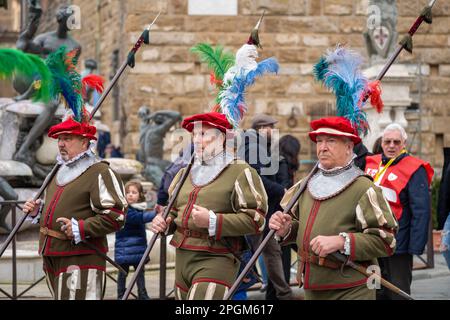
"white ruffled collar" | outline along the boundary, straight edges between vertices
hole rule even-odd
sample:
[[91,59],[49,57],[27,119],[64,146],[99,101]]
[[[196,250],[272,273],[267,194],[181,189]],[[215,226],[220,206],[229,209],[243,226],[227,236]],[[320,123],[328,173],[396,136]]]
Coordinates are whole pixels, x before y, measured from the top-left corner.
[[58,152],[58,154],[56,160],[58,164],[62,165],[71,166],[77,162],[79,160],[86,157],[96,157],[96,153],[92,150],[95,150],[96,144],[95,142],[91,141],[89,146],[87,150],[79,154],[73,158],[69,160],[65,161],[61,156]]
[[356,154],[353,154],[352,158],[350,160],[346,165],[342,166],[335,167],[331,169],[327,169],[323,168],[323,167],[319,162],[318,168],[322,171],[327,174],[332,174],[336,172],[340,171],[344,168],[348,168],[353,162],[356,157]]
[[60,167],[56,175],[56,183],[60,186],[64,186],[70,183],[76,179],[93,165],[102,161],[96,156],[92,149],[95,144],[91,143],[88,149],[82,153],[71,159],[68,161],[64,161],[58,154],[57,160]]
[[212,158],[209,159],[202,164],[198,162],[194,163],[190,172],[191,180],[195,185],[199,186],[203,186],[211,182],[236,158],[231,154],[224,150],[220,153]]

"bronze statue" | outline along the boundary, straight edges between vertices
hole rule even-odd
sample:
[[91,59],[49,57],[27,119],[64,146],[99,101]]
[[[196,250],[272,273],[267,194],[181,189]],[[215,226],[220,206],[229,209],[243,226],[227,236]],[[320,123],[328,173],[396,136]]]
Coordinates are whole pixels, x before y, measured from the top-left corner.
[[[12,187],[4,178],[0,177],[0,196],[5,200],[15,200],[19,199],[17,194]],[[2,205],[0,209],[0,228],[2,228],[6,230],[7,231],[11,231],[9,227],[7,225],[5,220],[10,210],[11,209],[9,205]]]
[[138,115],[141,119],[140,130],[140,149],[137,155],[137,159],[144,164],[144,177],[149,181],[153,183],[155,187],[159,187],[165,168],[171,163],[163,159],[163,153],[164,137],[171,127],[182,119],[179,112],[164,110],[151,113],[149,107],[143,106],[138,110]]
[[[41,34],[33,38],[37,30],[42,12],[39,0],[28,0],[29,9],[28,24],[24,31],[20,35],[16,44],[17,48],[27,52],[38,54],[44,58],[50,53],[56,51],[60,46],[65,46],[68,51],[75,49],[77,50],[76,58],[78,58],[81,52],[81,47],[79,43],[72,38],[69,34],[68,20],[72,14],[72,12],[67,5],[63,5],[58,8],[56,15],[58,26],[57,30]],[[43,135],[46,129],[52,122],[56,111],[58,107],[58,101],[52,101],[36,119],[33,126],[24,140],[19,149],[14,156],[14,160],[24,162],[33,167],[34,162],[34,155],[29,151],[32,144]],[[32,83],[34,79],[25,79],[22,77],[17,77],[14,82],[15,89],[21,94],[16,100],[28,99],[33,89]]]

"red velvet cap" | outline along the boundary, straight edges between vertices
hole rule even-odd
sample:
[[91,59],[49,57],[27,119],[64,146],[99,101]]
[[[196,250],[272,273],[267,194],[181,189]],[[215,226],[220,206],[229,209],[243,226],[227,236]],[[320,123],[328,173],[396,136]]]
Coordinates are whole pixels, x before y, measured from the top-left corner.
[[312,121],[310,125],[313,131],[309,132],[309,136],[312,141],[316,142],[316,137],[319,135],[329,135],[334,136],[345,137],[349,138],[356,144],[360,143],[361,139],[358,135],[357,130],[352,126],[350,121],[343,117],[330,117],[326,118],[322,118],[317,120]]
[[57,139],[59,135],[64,134],[69,134],[76,135],[88,138],[90,140],[98,140],[95,136],[96,132],[96,127],[88,124],[89,123],[80,123],[76,121],[71,117],[66,120],[58,124],[51,127],[47,135],[52,138]]
[[210,112],[208,113],[198,114],[185,118],[182,123],[182,127],[188,131],[192,132],[195,122],[201,122],[202,124],[206,124],[210,126],[218,129],[225,133],[226,133],[227,129],[229,130],[233,129],[232,125],[228,121],[225,115],[221,113],[215,112]]

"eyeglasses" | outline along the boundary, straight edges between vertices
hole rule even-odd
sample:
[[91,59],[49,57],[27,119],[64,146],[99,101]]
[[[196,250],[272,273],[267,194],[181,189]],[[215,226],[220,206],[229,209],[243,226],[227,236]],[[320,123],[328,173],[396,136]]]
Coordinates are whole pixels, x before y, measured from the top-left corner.
[[401,145],[402,141],[400,140],[396,140],[386,139],[388,140],[383,140],[382,143],[386,145],[390,145],[392,143],[396,146],[397,146]]

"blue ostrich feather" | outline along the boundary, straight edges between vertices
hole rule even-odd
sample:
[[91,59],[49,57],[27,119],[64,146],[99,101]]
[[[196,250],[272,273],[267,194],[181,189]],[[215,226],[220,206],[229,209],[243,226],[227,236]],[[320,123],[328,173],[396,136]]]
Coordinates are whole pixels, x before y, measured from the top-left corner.
[[247,110],[247,107],[245,103],[245,92],[248,86],[253,85],[256,79],[256,78],[268,73],[277,73],[279,69],[279,64],[275,58],[269,58],[258,63],[257,68],[246,73],[242,70],[237,74],[231,83],[225,84],[223,89],[219,92],[218,99],[220,102],[220,111],[225,114],[228,120],[233,127],[237,128],[244,114]]
[[274,58],[272,57],[264,60],[259,63],[258,64],[256,69],[249,72],[248,73],[246,77],[246,85],[249,86],[254,84],[255,78],[259,77],[267,73],[278,73],[279,67],[278,61]]
[[339,46],[333,52],[328,52],[326,56],[321,58],[314,68],[314,73],[317,79],[323,82],[324,86],[336,95],[336,102],[337,116],[342,116],[347,118],[358,130],[361,134],[366,134],[368,129],[367,117],[360,104],[360,96],[367,86],[368,81],[361,72],[360,67],[362,63],[362,58],[356,53]]

